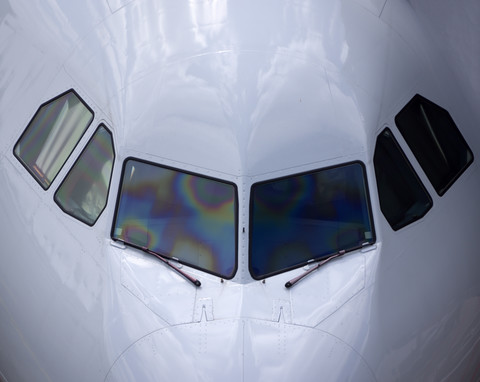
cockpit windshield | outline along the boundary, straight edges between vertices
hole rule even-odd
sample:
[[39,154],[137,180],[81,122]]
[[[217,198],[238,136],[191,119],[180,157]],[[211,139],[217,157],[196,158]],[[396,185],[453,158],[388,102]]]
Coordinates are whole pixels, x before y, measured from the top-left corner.
[[237,206],[236,187],[232,184],[134,159],[127,159],[124,165],[115,219],[112,231],[112,238],[142,249],[146,248],[165,257],[177,259],[181,262],[228,279],[234,276],[236,268],[236,222]]
[[317,260],[338,252],[353,250],[374,242],[375,239],[363,163],[354,162],[343,165],[255,184],[252,188],[250,217],[251,221],[250,244],[250,271],[253,277],[258,279],[303,265],[312,260]]

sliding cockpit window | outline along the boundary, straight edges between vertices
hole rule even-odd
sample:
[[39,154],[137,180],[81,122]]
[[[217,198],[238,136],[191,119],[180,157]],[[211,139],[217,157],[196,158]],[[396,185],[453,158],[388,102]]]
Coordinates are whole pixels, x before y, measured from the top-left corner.
[[374,243],[375,237],[364,167],[359,161],[339,166],[264,182],[253,185],[251,195],[250,218],[250,273],[256,280],[301,266],[312,260],[319,260],[340,251],[349,251],[360,248],[365,245]]
[[100,125],[80,156],[56,192],[54,197],[55,201],[62,209],[66,213],[91,226],[94,225],[100,215],[106,206],[112,171],[114,158],[114,151],[112,135],[103,125]]
[[125,160],[114,222],[112,229],[112,238],[141,249],[147,249],[165,257],[176,259],[180,262],[227,279],[232,278],[236,270],[237,214],[237,203],[236,188],[234,184],[130,158]]
[[401,149],[394,137],[391,131],[387,128],[378,136],[375,149],[374,158],[374,163],[380,206],[382,212],[393,230],[397,230],[423,217],[432,206],[432,200],[430,196]]
[[93,112],[79,97],[75,91],[71,90],[45,103],[39,108],[14,148],[14,154],[44,189],[48,189],[58,173],[67,160],[93,119]]
[[473,161],[473,155],[471,151],[448,111],[425,98],[417,94],[395,117],[395,121],[398,128],[425,173],[439,195],[443,195],[446,191]]

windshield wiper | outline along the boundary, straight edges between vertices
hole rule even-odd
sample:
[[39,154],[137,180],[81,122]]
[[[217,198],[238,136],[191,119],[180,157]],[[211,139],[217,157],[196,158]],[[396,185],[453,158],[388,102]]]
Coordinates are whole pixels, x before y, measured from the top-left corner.
[[285,284],[286,289],[291,287],[308,275],[329,261],[333,259],[341,256],[345,254],[346,250],[341,250],[336,253],[318,262],[319,263],[315,266],[314,266],[300,275],[292,279]]
[[183,271],[179,268],[173,264],[166,258],[162,255],[149,249],[148,247],[139,247],[141,250],[145,252],[154,256],[176,271],[193,284],[197,287],[201,287],[201,282],[197,279]]
[[136,244],[131,244],[120,239],[115,239],[114,242],[121,242],[124,246],[128,245],[141,250],[146,253],[150,254],[161,260],[164,263],[176,271],[193,284],[197,287],[201,287],[201,282],[197,279],[183,271],[179,268],[173,264],[163,255],[153,251],[148,248],[149,247],[134,245]]

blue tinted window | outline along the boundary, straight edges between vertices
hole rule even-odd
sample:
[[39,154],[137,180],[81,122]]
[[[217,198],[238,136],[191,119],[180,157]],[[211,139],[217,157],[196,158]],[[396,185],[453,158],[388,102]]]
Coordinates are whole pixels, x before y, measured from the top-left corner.
[[364,168],[362,164],[356,162],[337,167],[256,184],[252,187],[251,210],[250,269],[253,278],[260,278],[302,265],[312,259],[318,259],[342,250],[351,250],[375,241],[370,212]]
[[125,162],[112,237],[141,248],[145,247],[160,254],[178,259],[179,261],[226,278],[233,277],[236,265],[236,193],[234,185],[136,160],[130,159]]

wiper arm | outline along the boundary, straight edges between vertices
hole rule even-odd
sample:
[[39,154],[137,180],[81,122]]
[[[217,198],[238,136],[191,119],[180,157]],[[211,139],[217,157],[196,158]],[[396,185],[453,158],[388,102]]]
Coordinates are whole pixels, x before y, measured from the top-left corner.
[[286,289],[291,287],[308,275],[319,268],[323,265],[329,261],[333,259],[341,256],[345,254],[346,250],[341,250],[336,253],[320,261],[319,261],[317,265],[311,268],[300,275],[292,279],[285,284]]
[[154,256],[176,271],[193,284],[197,287],[201,287],[201,282],[197,279],[183,271],[179,268],[173,264],[163,256],[158,253],[155,252],[146,247],[140,247],[142,251],[143,251]]

